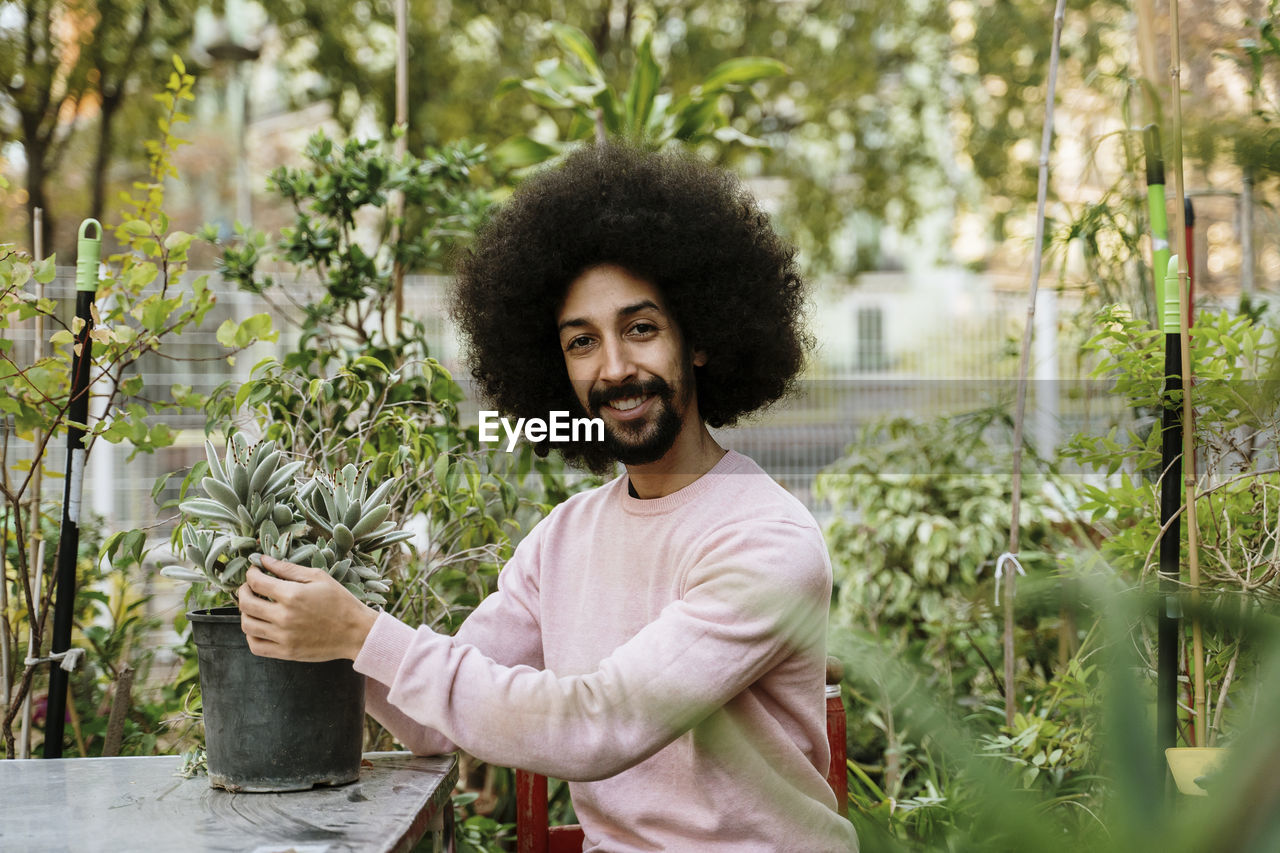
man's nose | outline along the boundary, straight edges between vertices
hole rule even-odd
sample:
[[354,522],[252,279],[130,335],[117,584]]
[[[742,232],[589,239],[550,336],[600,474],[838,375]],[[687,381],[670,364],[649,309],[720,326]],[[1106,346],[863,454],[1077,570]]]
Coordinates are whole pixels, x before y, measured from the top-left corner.
[[599,379],[615,384],[619,384],[633,378],[636,374],[634,363],[624,342],[616,339],[612,339],[603,341],[602,352],[603,361],[601,368]]

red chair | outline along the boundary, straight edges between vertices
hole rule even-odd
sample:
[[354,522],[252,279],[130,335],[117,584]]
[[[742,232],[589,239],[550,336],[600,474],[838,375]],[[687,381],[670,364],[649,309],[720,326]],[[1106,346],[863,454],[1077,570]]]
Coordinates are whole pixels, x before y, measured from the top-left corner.
[[[517,800],[517,853],[580,853],[584,842],[584,834],[580,825],[549,826],[548,811],[548,780],[546,776],[516,769]],[[846,717],[840,691],[844,668],[838,659],[829,656],[827,663],[826,682],[826,726],[831,756],[826,779],[836,795],[839,813],[844,816],[848,797],[846,729]]]

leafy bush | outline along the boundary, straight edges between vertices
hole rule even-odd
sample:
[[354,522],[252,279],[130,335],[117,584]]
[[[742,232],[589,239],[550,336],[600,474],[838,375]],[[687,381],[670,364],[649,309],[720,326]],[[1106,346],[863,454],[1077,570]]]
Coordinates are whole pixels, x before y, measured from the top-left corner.
[[[145,142],[149,160],[149,180],[136,183],[132,194],[121,194],[121,223],[114,230],[122,251],[107,260],[98,286],[90,345],[93,410],[103,413],[89,426],[85,441],[88,456],[98,440],[131,444],[133,455],[173,445],[177,435],[162,416],[203,406],[204,399],[187,388],[148,389],[136,365],[146,356],[163,353],[167,342],[200,327],[215,300],[204,276],[185,281],[192,235],[172,228],[163,210],[165,181],[175,173],[170,161],[176,148],[186,142],[175,131],[187,117],[180,110],[182,102],[191,100],[194,80],[177,57],[166,89],[155,97],[164,107],[158,138]],[[7,332],[0,340],[0,408],[6,432],[32,447],[32,459],[6,459],[1,492],[6,551],[12,548],[13,560],[5,563],[0,629],[9,649],[25,649],[29,635],[38,654],[47,654],[50,639],[47,629],[55,572],[47,570],[37,590],[34,540],[50,541],[39,532],[48,520],[34,487],[40,476],[61,477],[63,473],[47,469],[46,457],[52,440],[68,427],[69,378],[73,346],[82,329],[80,321],[67,319],[55,300],[31,291],[31,283],[49,285],[55,273],[54,256],[36,262],[10,244],[0,244],[0,328]],[[9,656],[6,680],[15,687],[0,724],[5,756],[15,755],[13,724],[36,679],[46,677],[39,665],[21,665],[22,655]],[[26,324],[43,325],[53,352],[38,358],[16,346],[10,330]],[[146,534],[141,530],[113,534],[103,543],[109,559],[125,555],[140,562]],[[140,606],[130,597],[121,612],[110,605],[117,629],[136,632],[137,623],[128,621]],[[143,655],[141,644],[124,643],[121,655]],[[107,671],[115,674],[127,659],[101,660]],[[55,565],[55,548],[46,548],[46,566]],[[247,333],[240,345],[252,344],[259,336]]]

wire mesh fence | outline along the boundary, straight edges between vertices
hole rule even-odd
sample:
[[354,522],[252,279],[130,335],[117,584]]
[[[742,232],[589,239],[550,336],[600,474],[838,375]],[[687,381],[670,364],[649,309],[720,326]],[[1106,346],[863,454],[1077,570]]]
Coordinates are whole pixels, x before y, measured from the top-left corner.
[[[851,307],[839,300],[820,301],[814,312],[822,316],[818,354],[792,395],[734,429],[715,431],[721,444],[747,454],[820,515],[810,490],[816,473],[840,457],[865,425],[888,418],[926,419],[944,414],[998,406],[1012,415],[1016,389],[1016,355],[1026,314],[1025,294],[988,292],[962,322],[904,337],[909,343],[886,341],[886,329],[912,328],[922,304],[918,294],[880,290],[870,311],[865,299]],[[202,327],[167,343],[162,354],[147,354],[132,369],[145,377],[145,398],[167,399],[174,384],[207,394],[223,383],[243,381],[260,358],[281,354],[295,345],[297,330],[278,299],[237,291],[212,273],[208,282],[218,301]],[[183,471],[201,457],[205,423],[203,412],[159,414],[178,435],[176,444],[152,454],[133,454],[129,446],[97,441],[91,451],[85,484],[85,503],[113,529],[155,525],[159,534],[170,522],[158,509],[158,502],[176,496],[177,476],[153,498],[153,485],[166,473]],[[1050,456],[1061,437],[1080,430],[1104,428],[1123,413],[1103,382],[1087,380],[1072,317],[1079,301],[1055,295],[1047,311],[1055,320],[1039,345],[1033,378],[1028,387],[1028,436],[1043,455]],[[423,322],[435,356],[461,380],[469,395],[462,409],[464,419],[476,420],[480,404],[470,392],[456,331],[447,313],[447,278],[409,275],[405,282],[406,311]],[[282,336],[275,344],[260,343],[229,361],[215,334],[220,323],[261,312],[271,313]],[[61,501],[62,444],[54,440],[46,460],[45,501]],[[16,363],[29,363],[37,348],[31,322],[10,330]],[[12,472],[30,464],[32,444],[9,430],[6,463]],[[74,296],[74,270],[62,267],[45,293],[68,307]],[[100,411],[103,388],[98,388],[90,417]],[[299,280],[288,285],[297,293],[315,285]]]

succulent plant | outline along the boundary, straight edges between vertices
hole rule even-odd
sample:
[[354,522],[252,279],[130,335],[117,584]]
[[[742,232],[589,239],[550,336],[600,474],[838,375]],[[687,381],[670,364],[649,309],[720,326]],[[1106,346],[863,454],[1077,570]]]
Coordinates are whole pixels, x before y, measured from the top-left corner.
[[298,491],[296,503],[310,527],[317,549],[307,557],[308,565],[325,570],[359,598],[375,603],[386,603],[381,594],[388,590],[376,557],[386,547],[410,538],[413,534],[398,529],[396,524],[388,519],[392,508],[386,499],[394,485],[392,480],[385,481],[372,494],[368,493],[367,471],[348,463],[333,479],[319,473]]
[[412,536],[387,520],[392,510],[386,499],[394,483],[390,480],[368,495],[367,472],[349,464],[333,479],[321,472],[298,488],[297,476],[303,465],[302,461],[287,462],[271,440],[251,445],[238,433],[229,443],[225,458],[220,460],[212,444],[206,441],[209,475],[200,482],[206,497],[184,500],[179,506],[189,522],[183,531],[183,557],[193,566],[175,565],[161,569],[166,576],[184,581],[209,583],[233,595],[244,580],[253,555],[259,553],[326,571],[364,602],[384,605],[388,586],[382,579],[380,551]]

